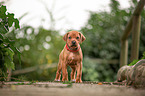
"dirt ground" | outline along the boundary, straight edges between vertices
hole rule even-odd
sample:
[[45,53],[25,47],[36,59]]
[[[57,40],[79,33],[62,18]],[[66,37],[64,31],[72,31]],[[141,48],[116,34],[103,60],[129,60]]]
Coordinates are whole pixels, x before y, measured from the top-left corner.
[[30,82],[24,82],[26,83],[20,82],[4,82],[4,83],[0,85],[0,96],[145,96],[145,89],[137,89],[130,87],[125,86],[123,85],[119,85],[98,83],[94,84],[95,83],[81,83],[83,84],[77,83],[67,83],[67,84],[52,82],[36,82],[31,84]]

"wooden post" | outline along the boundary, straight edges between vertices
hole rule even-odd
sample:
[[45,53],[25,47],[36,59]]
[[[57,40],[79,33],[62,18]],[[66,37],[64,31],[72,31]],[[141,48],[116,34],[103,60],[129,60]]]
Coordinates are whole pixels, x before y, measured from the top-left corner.
[[133,20],[134,16],[139,16],[141,13],[143,9],[145,4],[145,0],[140,0],[133,13],[133,14],[128,22],[126,27],[121,38],[123,40],[127,39],[131,32]]
[[131,59],[130,57],[131,63],[134,59],[138,59],[139,53],[139,49],[140,35],[140,29],[141,21],[141,17],[142,16],[138,15],[133,17],[133,21],[132,34],[132,40],[131,53]]
[[[140,15],[143,9],[145,4],[145,0],[140,0],[138,3],[138,4],[135,9],[133,13],[133,14],[128,22],[126,27],[121,38],[121,47],[120,62],[120,67],[127,64],[128,56],[127,57],[128,53],[128,42],[127,40],[131,32],[131,28],[132,29],[134,36],[133,34],[133,38],[136,38],[134,39],[133,40],[134,43],[132,45],[131,57],[131,61],[135,59],[135,58],[138,59],[139,43],[140,27],[140,19],[141,19]],[[139,27],[136,27],[137,26]],[[137,57],[134,57],[135,56]]]
[[126,39],[127,40],[122,40],[121,43],[121,49],[120,62],[120,67],[125,66],[123,65],[127,65],[128,59],[128,40]]

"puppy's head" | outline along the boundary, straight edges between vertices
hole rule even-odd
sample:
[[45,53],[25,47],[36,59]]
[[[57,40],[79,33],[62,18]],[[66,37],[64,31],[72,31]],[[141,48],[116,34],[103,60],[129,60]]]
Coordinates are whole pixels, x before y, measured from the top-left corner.
[[66,41],[67,45],[71,48],[73,49],[78,48],[79,44],[80,43],[81,43],[85,40],[85,36],[81,33],[77,31],[71,31],[67,33],[63,36],[63,40]]

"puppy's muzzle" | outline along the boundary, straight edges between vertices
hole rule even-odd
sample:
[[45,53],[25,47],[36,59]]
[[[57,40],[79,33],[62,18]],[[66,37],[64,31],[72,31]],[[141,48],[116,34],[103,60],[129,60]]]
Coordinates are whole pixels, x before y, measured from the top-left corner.
[[76,41],[72,41],[72,45],[76,45]]

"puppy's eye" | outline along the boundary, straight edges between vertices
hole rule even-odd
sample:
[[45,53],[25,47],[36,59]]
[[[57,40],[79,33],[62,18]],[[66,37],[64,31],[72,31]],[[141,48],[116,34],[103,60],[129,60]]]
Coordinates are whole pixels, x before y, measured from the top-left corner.
[[76,37],[76,39],[79,39],[79,37]]
[[71,37],[68,38],[71,39]]

